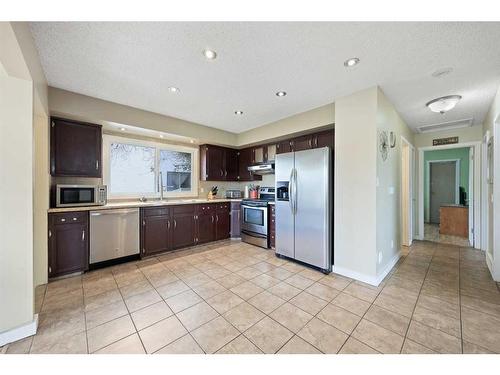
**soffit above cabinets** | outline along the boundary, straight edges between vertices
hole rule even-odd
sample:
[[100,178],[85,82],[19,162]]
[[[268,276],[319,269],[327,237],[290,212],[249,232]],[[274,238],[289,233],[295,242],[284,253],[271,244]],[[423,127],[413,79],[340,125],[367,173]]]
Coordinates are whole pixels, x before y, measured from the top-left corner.
[[[47,79],[51,86],[237,133],[333,102],[337,98],[378,84],[410,127],[414,129],[424,125],[474,118],[475,126],[482,122],[500,82],[500,54],[496,46],[500,37],[500,23],[479,22],[475,23],[429,22],[416,23],[296,22],[108,22],[35,22],[30,25]],[[425,105],[430,99],[455,93],[464,97],[455,109],[443,115],[430,112]],[[212,49],[217,52],[216,60],[207,60],[203,54],[204,49]],[[344,60],[358,57],[361,63],[349,68],[344,67]],[[449,67],[453,68],[450,74],[433,74]],[[286,91],[286,96],[278,97],[275,92]],[[168,87],[176,87],[180,91],[172,93]],[[235,111],[243,111],[243,115],[235,115]]]

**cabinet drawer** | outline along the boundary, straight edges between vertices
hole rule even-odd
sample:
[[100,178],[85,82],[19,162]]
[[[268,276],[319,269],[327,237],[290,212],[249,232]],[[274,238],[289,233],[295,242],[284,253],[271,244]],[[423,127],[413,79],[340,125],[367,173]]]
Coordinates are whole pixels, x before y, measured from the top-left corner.
[[217,211],[229,211],[230,207],[230,204],[228,203],[219,203],[215,206],[217,206]]
[[195,205],[187,204],[188,205],[184,205],[172,206],[172,211],[174,215],[177,214],[187,214],[192,213],[194,214],[196,206]]
[[65,224],[78,223],[87,223],[88,213],[87,211],[81,211],[79,212],[72,212],[58,213],[50,214],[51,219],[53,225]]
[[214,212],[216,208],[216,205],[214,204],[200,204],[196,206],[198,207],[197,208],[199,213],[208,212]]
[[168,216],[169,214],[169,208],[167,207],[153,207],[149,208],[142,208],[144,217],[157,216]]

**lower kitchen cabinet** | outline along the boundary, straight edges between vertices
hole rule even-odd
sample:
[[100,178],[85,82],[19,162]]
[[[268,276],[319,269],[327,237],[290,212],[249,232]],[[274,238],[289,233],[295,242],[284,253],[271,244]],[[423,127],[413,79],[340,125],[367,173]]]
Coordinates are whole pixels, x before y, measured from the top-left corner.
[[196,214],[195,205],[180,205],[172,207],[172,247],[175,249],[192,246],[196,243]]
[[230,237],[230,228],[231,224],[230,217],[230,203],[218,203],[216,210],[216,240],[226,239]]
[[275,227],[276,229],[275,218],[275,206],[276,205],[273,204],[269,205],[269,247],[273,249],[275,248],[276,232]]
[[239,202],[231,202],[231,209],[230,218],[231,222],[230,227],[230,235],[232,238],[236,238],[241,237],[241,203]]
[[215,240],[216,234],[216,209],[215,204],[206,204],[197,206],[197,213],[196,217],[197,225],[197,234],[196,236],[198,244],[207,243]]
[[88,212],[70,212],[49,214],[48,263],[48,274],[49,278],[56,277],[77,272],[82,272],[88,270],[89,259]]
[[148,256],[167,251],[172,249],[172,238],[170,228],[172,226],[169,214],[169,209],[161,207],[162,208],[146,208],[141,210],[141,252],[142,256]]

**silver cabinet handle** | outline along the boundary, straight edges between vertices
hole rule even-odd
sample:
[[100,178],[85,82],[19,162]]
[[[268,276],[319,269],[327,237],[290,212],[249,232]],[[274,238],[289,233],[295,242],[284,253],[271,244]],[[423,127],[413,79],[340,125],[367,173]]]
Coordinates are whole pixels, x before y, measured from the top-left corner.
[[218,215],[216,215],[216,222],[220,221],[219,220]]
[[176,220],[175,219],[173,220],[174,224],[174,229],[176,229]]
[[167,223],[167,229],[170,229],[170,220],[168,220]]
[[61,222],[65,222],[66,220],[67,219],[63,218],[62,217]]
[[212,214],[211,218],[212,224],[214,221],[214,217]]
[[222,169],[220,169],[220,175],[223,176],[224,174]]
[[82,231],[82,241],[86,240],[85,239],[85,231]]
[[144,219],[142,222],[143,227],[144,226],[146,226],[146,223]]
[[96,160],[96,170],[99,170],[99,162],[100,161]]
[[75,217],[73,217],[73,221],[77,221],[77,218]]

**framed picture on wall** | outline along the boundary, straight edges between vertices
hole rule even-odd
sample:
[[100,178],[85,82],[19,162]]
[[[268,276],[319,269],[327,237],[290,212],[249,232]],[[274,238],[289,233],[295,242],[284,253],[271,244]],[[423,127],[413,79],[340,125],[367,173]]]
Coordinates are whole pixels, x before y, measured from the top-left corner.
[[490,137],[487,144],[487,167],[486,165],[487,171],[487,181],[489,184],[493,184],[493,156],[494,158],[493,151],[493,137]]

